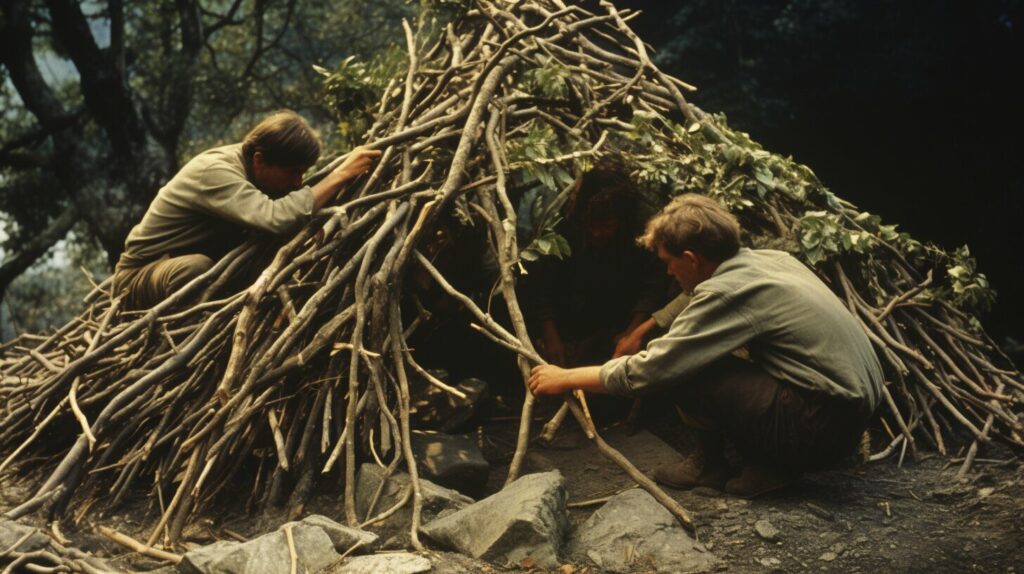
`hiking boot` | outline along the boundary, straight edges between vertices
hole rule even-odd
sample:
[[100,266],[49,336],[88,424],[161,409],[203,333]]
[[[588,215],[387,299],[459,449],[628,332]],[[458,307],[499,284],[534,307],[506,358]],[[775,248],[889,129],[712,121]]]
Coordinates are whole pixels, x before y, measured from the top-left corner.
[[723,464],[706,464],[697,457],[688,457],[678,462],[663,464],[655,468],[653,472],[653,477],[655,481],[663,485],[682,490],[690,489],[701,486],[722,490],[729,475],[728,468]]
[[773,491],[781,489],[793,483],[801,475],[797,472],[786,470],[776,466],[762,465],[750,465],[743,468],[740,475],[727,481],[725,485],[725,492],[744,498],[752,498]]

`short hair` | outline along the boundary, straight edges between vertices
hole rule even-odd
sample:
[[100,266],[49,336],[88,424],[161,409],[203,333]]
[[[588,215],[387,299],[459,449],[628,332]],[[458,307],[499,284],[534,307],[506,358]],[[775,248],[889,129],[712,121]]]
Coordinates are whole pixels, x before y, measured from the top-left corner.
[[317,133],[301,116],[290,110],[282,110],[269,115],[258,124],[245,136],[242,146],[242,153],[247,165],[251,165],[252,158],[257,151],[262,152],[265,161],[273,165],[291,167],[304,167],[313,165],[321,154],[321,142]]
[[569,198],[566,212],[569,219],[583,222],[596,215],[615,214],[619,220],[630,221],[636,210],[637,199],[632,192],[633,186],[626,170],[619,161],[609,158],[604,158],[581,176],[578,185]]
[[672,255],[677,256],[688,250],[698,254],[712,261],[721,262],[736,254],[740,245],[740,227],[737,219],[716,201],[710,198],[692,193],[688,193],[676,197],[657,214],[648,221],[644,234],[638,239],[638,243],[654,251],[660,245]]

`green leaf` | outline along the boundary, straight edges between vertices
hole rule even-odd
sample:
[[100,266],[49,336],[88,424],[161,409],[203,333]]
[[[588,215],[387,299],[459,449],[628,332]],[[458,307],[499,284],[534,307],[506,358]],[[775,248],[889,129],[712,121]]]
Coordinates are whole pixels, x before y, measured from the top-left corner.
[[775,182],[774,176],[768,168],[758,165],[754,170],[754,176],[757,181],[769,188],[773,187]]

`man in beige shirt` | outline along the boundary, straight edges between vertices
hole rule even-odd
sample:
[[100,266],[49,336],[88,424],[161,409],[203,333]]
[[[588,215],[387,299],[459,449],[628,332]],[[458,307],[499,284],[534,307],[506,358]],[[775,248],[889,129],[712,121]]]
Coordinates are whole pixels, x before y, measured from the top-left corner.
[[[655,469],[655,479],[673,487],[714,486],[738,495],[752,496],[787,485],[802,472],[829,465],[853,451],[881,396],[882,370],[868,338],[857,321],[811,270],[783,251],[739,249],[739,226],[734,217],[711,199],[690,193],[676,199],[650,221],[641,242],[658,253],[668,272],[691,297],[666,334],[651,341],[643,351],[615,358],[600,366],[564,369],[549,365],[535,367],[529,383],[534,394],[558,394],[574,389],[631,396],[660,391],[677,404],[691,426],[700,429],[700,448],[682,462]],[[744,469],[732,478],[721,452],[723,438],[731,439],[744,457]],[[745,347],[750,360],[734,357],[733,352]]]
[[131,230],[115,270],[115,291],[126,294],[128,308],[144,308],[152,306],[210,268],[216,260],[243,241],[246,229],[278,235],[293,231],[307,221],[313,213],[333,199],[347,184],[366,171],[381,152],[357,147],[342,164],[313,186],[302,186],[303,175],[318,160],[322,145],[316,133],[300,116],[288,110],[269,115],[249,132],[242,143],[211,149],[194,157],[158,192],[140,223]]

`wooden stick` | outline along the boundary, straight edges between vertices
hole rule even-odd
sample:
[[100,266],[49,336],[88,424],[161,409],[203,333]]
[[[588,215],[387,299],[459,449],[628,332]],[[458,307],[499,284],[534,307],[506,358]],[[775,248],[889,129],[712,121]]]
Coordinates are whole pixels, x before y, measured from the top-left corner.
[[144,544],[126,535],[102,525],[97,527],[100,533],[115,542],[129,548],[138,553],[156,559],[177,564],[183,560],[183,556],[154,548],[150,545]]
[[592,439],[600,452],[607,458],[619,466],[642,488],[647,491],[678,519],[683,526],[693,533],[695,525],[689,512],[685,509],[674,499],[669,496],[649,478],[641,472],[625,457],[618,451],[606,443],[593,426],[593,422],[588,420],[574,398],[565,398],[571,412],[585,430],[589,425],[592,435]]
[[287,523],[283,529],[285,534],[289,552],[290,560],[290,574],[297,574],[298,560],[292,529],[293,523]]

